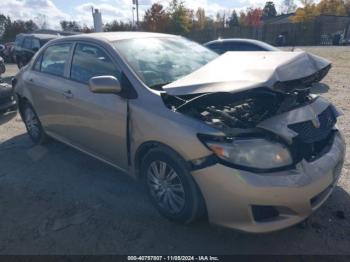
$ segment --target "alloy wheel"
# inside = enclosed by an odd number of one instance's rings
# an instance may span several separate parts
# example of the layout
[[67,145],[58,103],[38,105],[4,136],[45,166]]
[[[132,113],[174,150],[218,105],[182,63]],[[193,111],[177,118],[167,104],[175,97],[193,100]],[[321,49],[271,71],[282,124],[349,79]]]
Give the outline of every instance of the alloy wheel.
[[150,189],[151,194],[154,199],[159,206],[167,211],[172,214],[176,214],[180,212],[184,208],[185,202],[185,192],[184,187],[181,180],[179,176],[173,168],[165,162],[157,160],[152,162],[149,166],[147,172],[147,182]]
[[27,107],[24,114],[25,123],[29,134],[34,138],[38,138],[40,135],[40,124],[38,119],[33,111],[30,107]]

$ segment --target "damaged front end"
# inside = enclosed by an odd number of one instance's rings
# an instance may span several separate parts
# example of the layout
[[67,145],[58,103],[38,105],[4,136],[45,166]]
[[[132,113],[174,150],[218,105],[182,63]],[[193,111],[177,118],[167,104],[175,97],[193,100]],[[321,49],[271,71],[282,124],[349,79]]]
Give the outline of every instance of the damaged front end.
[[212,92],[177,95],[162,93],[164,103],[172,110],[197,119],[222,132],[224,136],[212,136],[204,134],[198,134],[199,139],[211,150],[220,162],[238,168],[258,172],[271,172],[290,168],[302,160],[311,161],[316,160],[331,147],[336,131],[335,125],[337,118],[340,114],[334,106],[324,99],[310,93],[310,87],[321,80],[328,72],[331,64],[325,64],[322,68],[308,76],[303,76],[302,78],[283,81],[276,81],[268,87],[256,87],[233,92],[220,91]]

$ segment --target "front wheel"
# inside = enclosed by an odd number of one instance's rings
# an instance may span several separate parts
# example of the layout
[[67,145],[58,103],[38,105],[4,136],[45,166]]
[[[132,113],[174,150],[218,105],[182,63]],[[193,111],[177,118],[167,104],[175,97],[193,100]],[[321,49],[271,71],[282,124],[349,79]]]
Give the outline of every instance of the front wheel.
[[29,103],[25,103],[21,111],[22,111],[22,117],[27,130],[28,134],[34,143],[38,144],[42,144],[46,142],[47,138],[47,137],[43,129],[40,121],[36,113],[33,108]]
[[194,221],[202,215],[203,215],[203,202],[199,190],[186,166],[186,162],[174,152],[167,148],[157,148],[151,150],[145,157],[142,163],[141,170],[146,188],[152,202],[161,214],[170,220],[183,223],[189,223]]

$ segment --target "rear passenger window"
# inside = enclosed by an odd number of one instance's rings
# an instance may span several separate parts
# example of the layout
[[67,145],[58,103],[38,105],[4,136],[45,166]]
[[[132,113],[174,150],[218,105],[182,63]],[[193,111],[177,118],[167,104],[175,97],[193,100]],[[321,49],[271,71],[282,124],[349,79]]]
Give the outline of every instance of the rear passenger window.
[[32,44],[32,49],[35,50],[39,50],[40,48],[40,43],[39,39],[34,38]]
[[207,46],[209,48],[219,54],[223,54],[225,51],[221,42],[217,43],[214,43]]
[[59,44],[48,47],[45,51],[43,55],[41,66],[41,72],[42,72],[58,76],[64,76],[64,70],[66,62],[67,62],[72,44]]
[[32,43],[31,38],[26,38],[24,39],[23,48],[27,49],[31,49],[32,45]]
[[95,76],[99,76],[106,75],[114,76],[120,79],[120,73],[106,54],[106,53],[99,48],[95,46],[86,44],[77,44],[74,53],[71,68],[71,72],[70,76],[72,80],[75,80],[82,83],[88,83],[89,79]]

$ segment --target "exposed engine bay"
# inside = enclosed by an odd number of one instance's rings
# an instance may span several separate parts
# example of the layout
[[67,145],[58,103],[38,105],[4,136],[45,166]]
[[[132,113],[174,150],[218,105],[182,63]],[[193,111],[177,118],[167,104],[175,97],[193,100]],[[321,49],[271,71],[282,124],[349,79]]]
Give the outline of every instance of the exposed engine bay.
[[212,93],[208,93],[195,96],[173,96],[165,95],[164,100],[167,106],[173,110],[193,117],[203,121],[207,124],[228,133],[234,128],[244,129],[255,128],[257,124],[277,114],[282,113],[309,102],[313,99],[308,90],[298,91],[288,94],[279,93],[266,89],[262,88],[235,94],[224,92]]
[[318,97],[310,93],[310,89],[306,88],[292,91],[287,93],[280,92],[265,88],[259,88],[238,93],[220,92],[181,96],[175,96],[163,94],[163,101],[171,110],[187,115],[202,121],[211,126],[223,132],[227,136],[220,139],[228,141],[237,136],[248,135],[250,134],[254,136],[258,133],[273,140],[278,141],[284,140],[288,144],[294,160],[297,162],[303,159],[310,161],[314,160],[325,152],[333,140],[334,134],[334,127],[338,114],[335,109],[330,103],[321,114],[314,115],[318,122],[317,126],[311,121],[302,121],[295,124],[288,125],[289,130],[296,132],[297,136],[290,141],[283,139],[279,131],[271,131],[261,128],[259,124],[276,116],[313,103]]

